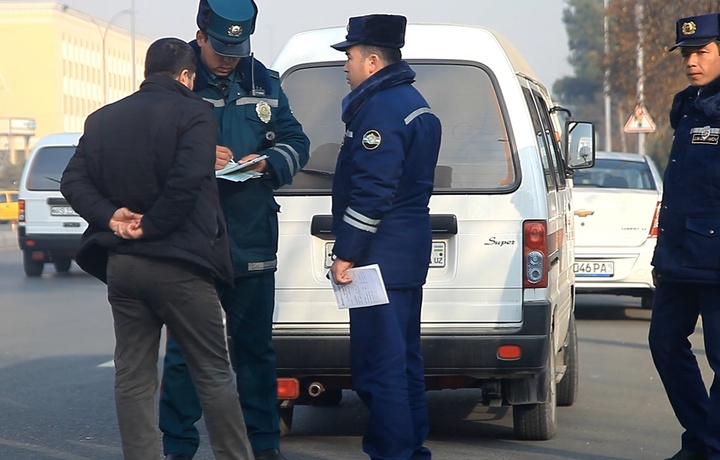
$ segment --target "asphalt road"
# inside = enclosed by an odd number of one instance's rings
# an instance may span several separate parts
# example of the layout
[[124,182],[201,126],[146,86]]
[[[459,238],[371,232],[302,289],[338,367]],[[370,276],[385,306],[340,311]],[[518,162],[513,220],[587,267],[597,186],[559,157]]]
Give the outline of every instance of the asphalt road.
[[[116,460],[122,458],[114,411],[112,358],[113,330],[103,285],[82,272],[74,264],[69,274],[55,275],[49,265],[41,278],[27,279],[22,272],[21,255],[8,225],[0,225],[0,460]],[[513,438],[511,409],[478,406],[479,391],[451,390],[428,393],[432,428],[427,444],[438,460],[498,459],[502,460],[589,459],[664,459],[678,450],[681,428],[675,421],[651,361],[646,340],[650,312],[638,309],[639,301],[630,297],[580,297],[577,310],[581,370],[579,401],[572,407],[558,409],[558,434],[553,440],[541,442],[519,441]],[[346,392],[339,407],[297,407],[292,433],[282,439],[282,450],[290,460],[359,460],[368,458],[361,452],[361,433],[366,419],[364,408],[352,392]],[[703,355],[701,328],[693,339],[704,373],[710,375]],[[203,427],[202,445],[196,460],[212,459]]]

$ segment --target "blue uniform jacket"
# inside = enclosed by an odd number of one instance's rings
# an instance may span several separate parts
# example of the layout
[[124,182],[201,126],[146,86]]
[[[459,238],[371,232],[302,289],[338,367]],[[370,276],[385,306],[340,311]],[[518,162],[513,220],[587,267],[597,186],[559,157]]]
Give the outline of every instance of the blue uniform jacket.
[[720,283],[720,78],[698,91],[697,87],[689,87],[675,96],[670,115],[671,124],[675,130],[672,148],[664,178],[664,192],[659,220],[659,234],[653,261],[656,276],[659,281],[680,281],[706,283]]
[[241,58],[235,71],[227,82],[220,82],[201,62],[199,45],[194,41],[189,44],[197,51],[198,68],[194,91],[204,99],[213,104],[218,123],[218,145],[229,147],[237,160],[251,153],[268,154],[268,167],[263,178],[237,183],[218,179],[220,199],[227,223],[234,271],[236,278],[275,270],[277,265],[278,222],[277,217],[280,208],[273,196],[273,190],[292,182],[292,178],[309,160],[309,140],[291,111],[288,99],[281,88],[278,74],[268,69],[253,57]]
[[333,253],[339,258],[353,262],[357,266],[378,263],[387,287],[399,289],[419,287],[424,284],[429,264],[431,247],[431,231],[428,204],[433,189],[434,171],[438,157],[441,135],[440,120],[432,114],[426,101],[412,85],[415,75],[406,62],[402,61],[381,69],[352,91],[343,101],[343,120],[346,125],[346,134],[339,154],[334,178],[332,198],[333,232],[336,237]]

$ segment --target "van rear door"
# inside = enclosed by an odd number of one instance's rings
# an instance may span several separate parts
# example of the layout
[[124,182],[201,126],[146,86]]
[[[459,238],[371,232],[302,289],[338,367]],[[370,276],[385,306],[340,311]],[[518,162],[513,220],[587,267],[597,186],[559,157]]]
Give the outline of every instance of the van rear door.
[[60,180],[63,172],[70,158],[75,152],[75,145],[47,145],[37,149],[29,160],[29,164],[22,181],[21,197],[24,201],[24,226],[26,235],[70,235],[81,234],[88,225],[69,205],[60,192]]
[[[494,76],[483,65],[465,62],[409,61],[417,74],[416,85],[442,123],[443,137],[430,208],[433,221],[433,250],[424,297],[423,324],[440,327],[472,324],[490,327],[517,327],[522,320],[523,283],[522,276],[522,224],[528,204],[537,202],[533,191],[523,191],[520,186],[520,170],[507,119],[507,110]],[[283,86],[295,114],[311,140],[311,159],[292,184],[277,191],[277,199],[281,206],[275,323],[276,328],[313,324],[324,327],[347,327],[348,312],[338,310],[327,277],[333,240],[330,229],[331,189],[335,162],[344,131],[341,119],[341,100],[349,91],[342,68],[343,61],[298,67],[288,70],[283,77]],[[307,91],[319,87],[323,91]]]

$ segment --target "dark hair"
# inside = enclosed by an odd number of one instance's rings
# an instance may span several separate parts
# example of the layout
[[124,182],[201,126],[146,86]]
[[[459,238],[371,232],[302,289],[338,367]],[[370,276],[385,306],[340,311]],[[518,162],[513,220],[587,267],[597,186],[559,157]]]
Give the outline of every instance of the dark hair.
[[389,65],[398,62],[402,60],[402,55],[400,49],[376,46],[372,45],[367,45],[361,44],[363,57],[367,57],[371,54],[377,54],[381,58],[385,65]]
[[161,38],[152,43],[147,51],[145,62],[145,78],[151,75],[164,75],[173,78],[177,78],[185,68],[191,73],[195,73],[197,68],[197,60],[194,52],[190,45],[184,41],[177,38]]

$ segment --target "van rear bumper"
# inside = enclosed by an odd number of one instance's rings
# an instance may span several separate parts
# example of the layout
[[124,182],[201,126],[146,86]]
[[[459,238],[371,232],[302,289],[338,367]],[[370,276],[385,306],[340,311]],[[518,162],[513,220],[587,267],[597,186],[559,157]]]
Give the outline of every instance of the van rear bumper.
[[[517,329],[503,329],[474,328],[470,325],[448,329],[423,325],[422,342],[426,377],[437,376],[462,376],[474,379],[506,378],[536,375],[546,367],[550,332],[550,308],[548,303],[535,302],[523,305],[523,322]],[[350,374],[350,356],[349,331],[330,330],[319,327],[307,328],[284,325],[273,330],[273,341],[276,352],[278,377],[294,377],[300,379],[316,376],[346,376]],[[519,345],[523,355],[517,360],[504,360],[497,357],[497,348],[502,345]]]
[[18,242],[20,250],[38,251],[61,252],[74,257],[80,247],[82,234],[57,235],[49,234],[43,234],[27,235],[24,227],[20,226],[18,229]]

